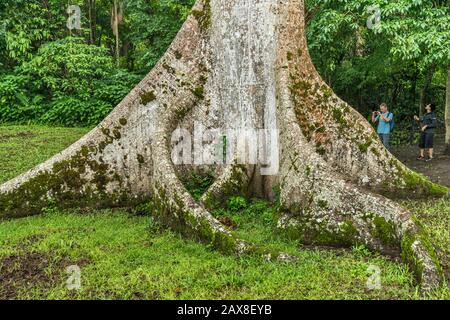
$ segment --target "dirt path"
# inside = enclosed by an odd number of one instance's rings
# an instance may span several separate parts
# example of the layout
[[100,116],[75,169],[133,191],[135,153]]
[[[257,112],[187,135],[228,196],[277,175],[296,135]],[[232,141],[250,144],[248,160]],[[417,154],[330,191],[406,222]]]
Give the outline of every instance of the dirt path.
[[442,184],[450,187],[450,156],[445,155],[443,154],[444,148],[444,135],[437,135],[435,141],[435,157],[432,162],[416,161],[419,151],[417,145],[393,147],[393,154],[401,161],[410,168],[427,176],[434,182]]

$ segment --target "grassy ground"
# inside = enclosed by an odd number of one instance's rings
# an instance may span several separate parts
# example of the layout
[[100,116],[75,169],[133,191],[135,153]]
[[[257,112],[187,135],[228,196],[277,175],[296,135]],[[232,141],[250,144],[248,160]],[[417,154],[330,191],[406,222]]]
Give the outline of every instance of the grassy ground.
[[[236,200],[230,208],[217,214],[233,222],[238,233],[247,239],[298,255],[300,259],[297,264],[269,263],[255,257],[240,258],[222,255],[207,247],[181,238],[178,234],[165,230],[146,216],[138,216],[126,209],[96,211],[74,210],[62,212],[49,208],[40,216],[0,222],[0,298],[85,299],[318,299],[415,299],[420,298],[411,275],[403,264],[372,253],[363,247],[328,250],[303,246],[274,232],[273,210],[265,202],[242,203]],[[37,127],[0,127],[0,183],[36,164],[74,141],[87,130],[81,129],[60,129]],[[448,268],[449,252],[450,201],[404,203],[419,215],[437,246],[441,260]],[[66,284],[70,274],[65,272],[70,265],[77,265],[81,271],[81,289],[68,291]],[[381,289],[370,290],[367,286],[373,265],[381,271]],[[426,298],[450,299],[450,288],[445,285]]]
[[6,181],[42,162],[59,152],[80,138],[84,134],[89,130],[83,128],[49,128],[38,126],[0,126],[0,183]]

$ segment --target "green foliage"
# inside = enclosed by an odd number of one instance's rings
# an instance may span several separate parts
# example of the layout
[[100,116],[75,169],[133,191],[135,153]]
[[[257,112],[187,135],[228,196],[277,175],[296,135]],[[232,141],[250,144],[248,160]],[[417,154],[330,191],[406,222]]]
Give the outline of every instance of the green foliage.
[[54,124],[68,126],[74,126],[93,125],[101,121],[112,109],[112,105],[102,101],[87,101],[69,97],[62,97],[53,100],[48,111],[45,112],[40,118],[40,122],[50,124]]
[[434,64],[441,65],[446,64],[450,59],[450,47],[444,44],[450,43],[450,7],[448,1],[444,0],[438,1],[427,1],[419,0],[415,1],[405,0],[392,2],[385,1],[381,7],[384,18],[379,30],[380,33],[384,33],[390,41],[391,45],[391,53],[396,59],[404,61],[407,60],[418,61],[420,68],[426,68]]
[[[149,201],[136,206],[133,210],[133,213],[140,216],[147,216],[151,215],[154,209],[154,203],[150,201]],[[155,223],[154,222],[152,218],[150,224],[151,224]]]
[[364,257],[365,258],[369,257],[373,257],[373,252],[364,245],[362,244],[358,244],[360,245],[354,245],[352,248],[352,253],[356,256]]
[[185,177],[181,177],[181,180],[188,191],[192,195],[195,200],[199,200],[202,196],[214,182],[215,178],[212,172],[200,173],[193,172],[193,173]]
[[41,104],[43,97],[39,95],[35,95],[31,100],[29,97],[29,92],[27,89],[27,82],[28,84],[30,79],[28,76],[19,74],[6,74],[2,76],[0,74],[0,122],[13,122],[19,119],[33,119],[37,117],[41,111]]
[[71,126],[90,126],[98,123],[119,103],[132,88],[157,62],[169,45],[189,13],[194,0],[155,0],[119,1],[122,12],[123,20],[119,27],[120,65],[127,69],[118,68],[114,60],[115,54],[115,37],[111,28],[111,10],[112,2],[108,0],[96,0],[94,7],[90,1],[74,0],[70,4],[81,6],[82,29],[69,31],[66,26],[67,18],[67,2],[63,0],[42,1],[38,0],[3,0],[0,4],[0,122],[26,123],[30,122]]
[[[81,6],[82,29],[70,31],[66,28],[67,14],[67,2],[63,0],[42,1],[38,0],[2,0],[0,6],[0,122],[30,122],[72,125],[91,125],[97,123],[121,100],[139,79],[135,74],[144,75],[153,67],[166,50],[191,10],[194,0],[120,0],[123,19],[119,27],[120,66],[127,69],[118,69],[114,60],[116,40],[111,28],[111,0],[95,0],[95,6],[89,6],[90,1],[75,0],[70,3]],[[400,0],[396,1],[382,0],[307,0],[307,35],[312,58],[322,75],[338,94],[364,114],[368,114],[384,101],[392,107],[400,130],[406,131],[412,115],[418,113],[421,90],[426,90],[426,100],[438,103],[438,115],[442,118],[446,75],[445,66],[450,58],[450,16],[447,1]],[[380,5],[382,18],[380,26],[370,31],[365,24],[370,14],[366,11],[370,5]],[[432,69],[431,85],[427,86],[426,73]],[[198,88],[195,95],[203,96]],[[80,110],[73,110],[78,102]],[[64,115],[66,109],[69,113],[66,120]],[[70,35],[78,37],[75,41]]]
[[93,45],[85,44],[81,38],[69,37],[42,45],[30,61],[24,63],[16,69],[14,74],[4,76],[0,82],[0,122],[19,122],[32,121],[49,124],[55,124],[69,126],[89,126],[94,125],[101,121],[126,94],[140,78],[124,70],[116,70],[107,50]]
[[[53,19],[49,19],[51,13],[48,7],[43,6],[41,1],[33,0],[22,0],[12,1],[6,0],[0,4],[0,20],[4,28],[3,39],[5,46],[1,56],[9,60],[8,63],[20,63],[29,60],[43,42],[48,41],[52,39],[52,34],[56,34],[57,30]],[[62,12],[58,10],[62,17]]]
[[[375,0],[344,0],[340,1],[326,0],[306,0],[308,29],[307,30],[308,44],[314,63],[327,82],[331,84],[336,93],[364,114],[369,114],[378,107],[381,102],[387,102],[396,116],[396,122],[401,130],[408,130],[413,115],[419,113],[422,94],[425,102],[436,102],[439,112],[443,112],[446,66],[450,58],[450,47],[446,44],[450,43],[450,8],[447,1]],[[380,24],[372,29],[367,28],[367,22],[370,17],[368,7],[378,5],[382,14]],[[426,79],[431,71],[431,83]]]
[[410,128],[409,130],[397,130],[392,134],[391,135],[390,144],[394,146],[406,145],[411,144],[417,145],[419,141],[420,135],[419,131],[413,129],[412,133]]
[[[217,208],[213,210],[213,214],[220,219],[226,218],[226,221],[231,221],[239,227],[243,225],[248,225],[252,223],[252,221],[258,221],[258,224],[275,229],[276,227],[276,221],[277,205],[272,206],[269,202],[262,199],[255,198],[248,201],[244,198],[239,196],[235,196],[230,198],[226,201],[227,205],[226,208]],[[240,236],[247,237],[244,233]]]
[[381,241],[382,244],[387,245],[393,245],[396,243],[396,239],[394,237],[395,233],[396,235],[395,229],[395,225],[391,222],[385,221],[387,220],[383,218],[378,216],[373,219],[373,223],[375,228],[373,231],[373,236]]
[[228,199],[227,203],[227,207],[230,211],[235,212],[245,209],[247,206],[247,202],[245,198],[240,196],[236,196]]
[[[306,6],[313,12],[315,7],[319,9],[310,26],[308,33],[312,51],[323,48],[327,48],[326,57],[335,57],[351,50],[357,50],[358,40],[367,49],[371,50],[371,46],[380,44],[388,47],[391,56],[401,60],[397,62],[403,63],[408,60],[419,62],[424,69],[432,64],[446,64],[450,59],[450,47],[444,44],[450,43],[450,8],[447,1],[399,0],[395,1],[383,0],[345,0],[341,1],[321,0],[309,0]],[[368,9],[371,5],[380,7],[381,20],[379,25],[375,25],[373,30],[369,30],[366,25],[367,21],[370,17]],[[346,44],[337,48],[329,47],[344,39],[349,41]],[[332,58],[328,67],[333,68],[335,59]],[[319,28],[322,32],[318,33]]]
[[154,66],[170,44],[172,40],[179,30],[194,2],[193,0],[169,0],[157,1],[153,0],[149,1],[139,0],[128,3],[128,7],[131,13],[129,17],[130,32],[127,36],[133,43],[137,43],[135,50],[132,56],[138,66],[147,70]]
[[85,44],[82,38],[78,38],[68,37],[63,39],[48,43],[42,46],[34,57],[28,62],[21,67],[22,72],[31,76],[34,78],[33,84],[38,88],[49,94],[59,97],[69,94],[80,96],[85,95],[85,98],[89,98],[90,94],[83,91],[96,84],[95,80],[101,79],[110,75],[113,69],[113,60],[107,55],[107,50],[96,46]]

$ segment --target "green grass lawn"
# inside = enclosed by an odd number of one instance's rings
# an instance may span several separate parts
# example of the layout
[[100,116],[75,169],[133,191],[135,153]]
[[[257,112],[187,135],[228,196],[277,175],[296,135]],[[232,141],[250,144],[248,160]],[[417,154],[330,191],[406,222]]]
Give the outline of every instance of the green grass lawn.
[[[157,224],[148,216],[137,216],[131,209],[91,211],[81,210],[60,211],[52,208],[45,209],[42,215],[0,222],[0,298],[77,299],[416,299],[421,298],[406,265],[373,253],[362,247],[328,250],[303,246],[274,232],[273,210],[261,201],[255,201],[234,212],[226,211],[219,213],[226,215],[237,224],[236,232],[246,239],[295,254],[299,257],[299,262],[290,264],[264,261],[258,257],[245,257],[225,256],[203,245],[182,238],[177,234],[166,230]],[[85,133],[86,129],[71,129],[15,126],[0,128],[0,182],[4,182],[15,175],[26,170],[67,146]],[[413,201],[404,203],[417,214],[434,241],[443,264],[448,268],[450,253],[450,201],[419,202]],[[76,264],[81,269],[81,289],[68,290],[65,283],[69,276],[65,268]],[[367,288],[371,265],[381,269],[381,289],[371,290]],[[450,299],[450,288],[445,284],[425,298]]]
[[83,135],[88,132],[88,129],[82,128],[50,128],[39,126],[0,126],[0,183],[4,182],[48,159],[52,156],[61,151],[77,140]]

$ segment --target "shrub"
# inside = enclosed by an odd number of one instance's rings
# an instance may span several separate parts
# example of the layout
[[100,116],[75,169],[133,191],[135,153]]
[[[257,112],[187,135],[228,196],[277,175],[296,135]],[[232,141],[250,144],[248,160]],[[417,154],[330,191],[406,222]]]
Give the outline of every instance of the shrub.
[[92,45],[85,44],[83,39],[79,38],[68,37],[41,46],[37,54],[29,61],[24,63],[11,74],[4,76],[0,78],[0,122],[32,122],[70,126],[91,126],[100,122],[139,80],[139,77],[124,70],[115,69],[113,61],[106,49]]
[[247,202],[245,198],[240,196],[235,196],[228,199],[227,204],[228,209],[232,212],[237,212],[246,208],[247,208]]
[[29,77],[18,74],[7,74],[9,75],[0,76],[0,122],[24,122],[37,117],[42,113],[42,109],[40,106],[43,97],[38,94],[31,99],[27,90],[25,89],[29,80]]

